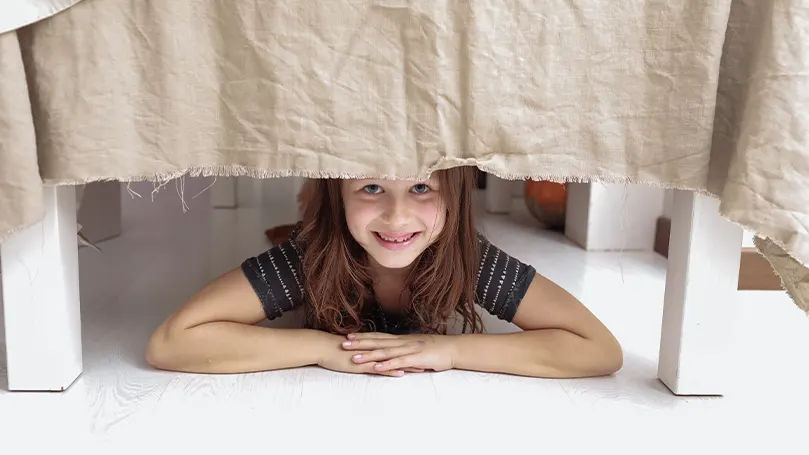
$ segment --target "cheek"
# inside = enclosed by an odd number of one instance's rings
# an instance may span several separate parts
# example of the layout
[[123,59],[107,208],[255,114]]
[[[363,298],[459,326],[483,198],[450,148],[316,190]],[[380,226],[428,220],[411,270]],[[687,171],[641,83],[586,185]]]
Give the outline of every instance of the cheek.
[[365,231],[367,226],[376,216],[376,210],[372,204],[364,204],[360,202],[352,201],[347,201],[344,208],[345,210],[346,222],[350,230],[354,233]]
[[444,205],[440,203],[433,203],[429,204],[425,204],[421,212],[422,212],[421,217],[424,224],[438,233],[443,229],[446,221],[446,209]]

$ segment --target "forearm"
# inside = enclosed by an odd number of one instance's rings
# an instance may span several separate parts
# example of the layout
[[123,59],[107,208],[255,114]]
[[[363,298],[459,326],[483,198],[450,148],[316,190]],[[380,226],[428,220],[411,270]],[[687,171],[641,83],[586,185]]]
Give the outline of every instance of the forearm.
[[546,329],[506,334],[469,334],[453,336],[453,368],[460,369],[511,374],[535,377],[556,378],[566,378],[599,376],[610,374],[619,368],[621,363],[620,347],[616,344],[609,349],[603,347],[611,343],[597,343],[565,330]]
[[200,373],[235,373],[273,370],[318,364],[324,353],[335,350],[342,338],[319,331],[304,329],[275,329],[252,325],[230,322],[211,322],[190,328],[157,331],[150,342],[147,354],[150,364],[160,369]]

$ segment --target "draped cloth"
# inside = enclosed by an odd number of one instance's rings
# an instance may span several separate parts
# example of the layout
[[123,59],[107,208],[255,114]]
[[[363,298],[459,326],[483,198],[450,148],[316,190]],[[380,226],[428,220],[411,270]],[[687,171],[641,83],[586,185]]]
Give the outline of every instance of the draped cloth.
[[42,185],[84,183],[99,180],[166,180],[185,175],[244,175],[261,178],[295,175],[330,177],[366,176],[414,178],[451,166],[473,165],[504,178],[637,183],[696,191],[719,198],[721,215],[758,235],[756,246],[768,258],[798,306],[809,311],[809,59],[809,2],[805,0],[719,0],[711,2],[674,2],[667,0],[630,0],[615,2],[484,0],[347,0],[311,1],[221,0],[174,1],[84,0],[58,14],[0,35],[0,237],[33,224],[42,217]]

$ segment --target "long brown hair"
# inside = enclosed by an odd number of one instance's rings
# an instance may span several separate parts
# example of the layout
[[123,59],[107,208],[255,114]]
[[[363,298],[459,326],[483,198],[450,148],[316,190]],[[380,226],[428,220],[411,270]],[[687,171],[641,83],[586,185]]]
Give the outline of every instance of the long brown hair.
[[[346,223],[339,179],[316,179],[310,188],[312,192],[303,215],[302,229],[297,239],[304,249],[302,265],[306,295],[307,322],[310,327],[336,334],[345,334],[362,330],[364,310],[371,304],[372,276],[366,252],[352,237]],[[456,167],[435,172],[440,184],[439,191],[446,210],[446,223],[440,235],[417,259],[408,284],[411,295],[410,313],[419,329],[427,332],[444,334],[448,332],[448,321],[457,312],[463,319],[463,331],[482,332],[482,323],[475,307],[475,292],[478,263],[477,234],[474,222],[472,198],[476,180],[474,167]]]

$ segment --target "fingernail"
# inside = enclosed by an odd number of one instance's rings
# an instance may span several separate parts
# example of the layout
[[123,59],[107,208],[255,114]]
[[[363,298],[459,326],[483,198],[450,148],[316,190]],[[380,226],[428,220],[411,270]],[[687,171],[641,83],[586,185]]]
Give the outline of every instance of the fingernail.
[[353,359],[358,360],[362,358],[362,355],[361,354],[357,354],[353,356]]
[[347,347],[351,346],[352,342],[350,341],[346,341],[341,344],[346,347]]
[[348,333],[347,338],[352,339],[353,339],[357,336],[354,334],[349,334]]

